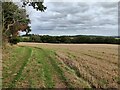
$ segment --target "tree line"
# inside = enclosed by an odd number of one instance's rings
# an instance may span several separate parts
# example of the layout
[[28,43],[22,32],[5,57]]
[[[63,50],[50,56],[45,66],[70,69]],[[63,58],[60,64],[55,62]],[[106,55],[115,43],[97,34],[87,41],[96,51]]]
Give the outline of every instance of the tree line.
[[119,44],[120,42],[120,38],[119,37],[105,36],[87,36],[83,35],[71,36],[56,36],[42,35],[44,36],[39,35],[29,34],[30,35],[26,35],[20,36],[18,39],[18,43],[19,41],[22,42],[30,42],[45,43],[66,43],[71,44],[69,43],[78,44],[83,43],[98,44]]

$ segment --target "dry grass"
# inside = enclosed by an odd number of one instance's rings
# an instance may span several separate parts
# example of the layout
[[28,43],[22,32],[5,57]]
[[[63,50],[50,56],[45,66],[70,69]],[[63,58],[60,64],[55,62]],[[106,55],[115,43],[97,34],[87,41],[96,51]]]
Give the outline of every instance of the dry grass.
[[10,87],[35,88],[64,88],[91,88],[89,87],[96,88],[117,88],[120,81],[120,77],[118,75],[118,45],[106,44],[59,44],[39,43],[19,43],[18,45],[13,47],[9,48],[3,52],[3,87]]
[[[117,84],[118,72],[118,45],[106,44],[59,44],[37,43],[21,43],[18,45],[29,46],[45,48],[52,50],[54,50],[56,53],[57,58],[67,66],[76,71],[77,76],[84,79],[86,81],[93,87],[100,88],[107,88],[105,87],[114,88],[112,87],[117,88],[118,82]],[[68,77],[73,77],[69,75]],[[81,76],[78,76],[79,75]]]

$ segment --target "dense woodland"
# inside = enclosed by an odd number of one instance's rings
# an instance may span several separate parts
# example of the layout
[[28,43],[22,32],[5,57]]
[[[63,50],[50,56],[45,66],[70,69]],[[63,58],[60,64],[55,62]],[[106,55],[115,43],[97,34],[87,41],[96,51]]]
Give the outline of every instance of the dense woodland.
[[20,36],[18,39],[18,43],[19,41],[24,42],[31,42],[46,43],[77,43],[75,44],[79,43],[77,44],[82,43],[92,43],[90,44],[94,43],[93,44],[99,43],[97,44],[119,44],[120,42],[120,38],[118,37],[103,36],[87,36],[83,35],[71,36],[56,36],[42,35],[44,36],[39,35],[29,34],[30,35],[26,35]]

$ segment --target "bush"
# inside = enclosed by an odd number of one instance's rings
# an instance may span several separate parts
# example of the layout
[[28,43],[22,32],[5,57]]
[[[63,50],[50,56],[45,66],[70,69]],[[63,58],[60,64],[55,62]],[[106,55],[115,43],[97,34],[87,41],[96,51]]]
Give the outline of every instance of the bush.
[[13,44],[11,45],[19,43],[20,41],[21,40],[17,37],[18,38],[11,38],[9,41],[9,43]]

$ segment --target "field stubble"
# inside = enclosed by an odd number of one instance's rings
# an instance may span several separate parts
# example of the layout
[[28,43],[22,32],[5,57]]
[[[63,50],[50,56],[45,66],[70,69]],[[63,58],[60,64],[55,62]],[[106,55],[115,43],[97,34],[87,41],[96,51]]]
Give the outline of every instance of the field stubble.
[[[26,43],[21,43],[17,45],[19,46],[18,47],[24,46],[25,51],[26,50],[26,46],[30,48],[33,51],[31,56],[29,56],[30,59],[23,70],[21,74],[21,78],[20,76],[17,83],[16,81],[16,87],[54,87],[58,88],[63,87],[90,88],[88,87],[97,88],[117,88],[119,83],[118,70],[118,45],[114,45],[102,44],[103,45],[97,44],[52,44]],[[7,82],[11,78],[7,78],[8,72],[11,69],[7,69],[6,64],[9,64],[9,68],[10,66],[12,71],[13,68],[11,67],[15,67],[16,64],[17,58],[16,61],[11,59],[14,63],[14,65],[9,61],[4,62],[5,64],[4,63],[4,68],[6,72],[4,72],[4,76],[7,79],[3,79],[3,82]],[[18,70],[16,69],[14,70],[18,71],[19,71],[19,67]],[[4,84],[5,87],[8,84]],[[18,53],[22,53],[22,50],[21,52]],[[10,72],[12,73],[16,72],[14,71],[15,72]],[[13,78],[15,79],[14,75]]]

